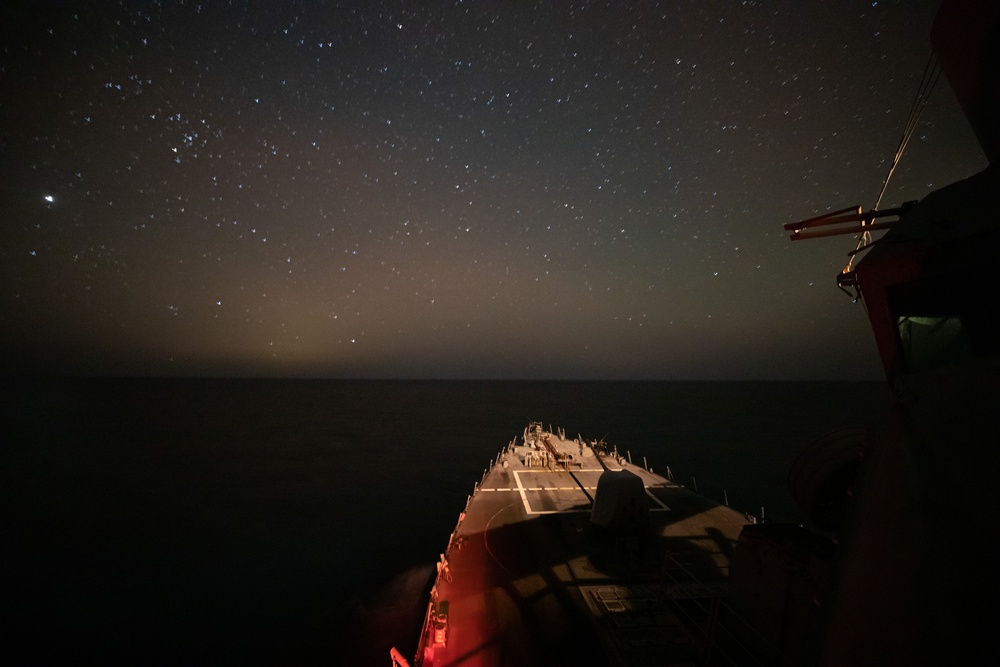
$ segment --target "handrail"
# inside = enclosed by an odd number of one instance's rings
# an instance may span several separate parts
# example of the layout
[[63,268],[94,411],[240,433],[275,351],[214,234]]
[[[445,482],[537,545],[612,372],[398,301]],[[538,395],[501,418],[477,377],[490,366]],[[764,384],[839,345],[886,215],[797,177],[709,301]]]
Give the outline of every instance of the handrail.
[[400,653],[394,646],[390,650],[390,657],[392,660],[392,667],[410,667],[409,663]]
[[[862,212],[862,207],[858,205],[842,209],[796,222],[784,224],[784,230],[791,232],[790,237],[793,241],[837,235],[862,233],[887,229],[899,220],[876,222],[877,218],[902,215],[916,202],[912,201],[895,208],[880,211],[874,209],[867,212]],[[829,227],[829,229],[813,230],[817,227]]]

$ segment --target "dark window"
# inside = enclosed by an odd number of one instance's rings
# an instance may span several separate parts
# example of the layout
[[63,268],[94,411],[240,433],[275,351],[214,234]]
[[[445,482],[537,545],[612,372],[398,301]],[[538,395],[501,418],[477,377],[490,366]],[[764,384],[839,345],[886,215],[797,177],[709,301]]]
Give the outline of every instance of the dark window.
[[969,341],[961,317],[899,316],[898,325],[901,346],[909,372],[918,372],[942,366],[959,363],[971,357]]

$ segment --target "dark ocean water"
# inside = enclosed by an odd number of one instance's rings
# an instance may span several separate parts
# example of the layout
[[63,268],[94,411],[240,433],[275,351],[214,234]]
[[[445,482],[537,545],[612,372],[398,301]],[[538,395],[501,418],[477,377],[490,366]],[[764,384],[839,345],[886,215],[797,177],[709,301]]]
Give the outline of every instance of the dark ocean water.
[[472,382],[272,380],[5,380],[0,451],[4,639],[0,653],[3,664],[96,661],[131,664],[368,663],[385,666],[393,643],[412,655],[423,588],[469,494],[494,455],[532,419],[607,442],[663,474],[669,464],[676,479],[721,502],[725,490],[732,507],[778,520],[804,521],[785,489],[788,467],[800,451],[817,438],[844,426],[882,427],[888,398],[881,383]]

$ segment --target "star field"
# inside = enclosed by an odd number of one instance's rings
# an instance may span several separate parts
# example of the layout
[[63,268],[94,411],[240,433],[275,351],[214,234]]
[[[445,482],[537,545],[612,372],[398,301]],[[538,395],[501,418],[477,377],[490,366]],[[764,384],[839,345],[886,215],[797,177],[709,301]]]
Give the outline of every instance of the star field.
[[[0,58],[3,234],[0,240],[0,323],[7,367],[19,372],[376,377],[745,379],[879,377],[863,308],[838,291],[833,280],[854,244],[850,238],[791,245],[781,224],[852,204],[874,204],[929,54],[929,30],[937,2],[785,3],[458,2],[62,3],[9,17]],[[886,206],[912,199],[985,168],[985,160],[942,79],[884,199]]]

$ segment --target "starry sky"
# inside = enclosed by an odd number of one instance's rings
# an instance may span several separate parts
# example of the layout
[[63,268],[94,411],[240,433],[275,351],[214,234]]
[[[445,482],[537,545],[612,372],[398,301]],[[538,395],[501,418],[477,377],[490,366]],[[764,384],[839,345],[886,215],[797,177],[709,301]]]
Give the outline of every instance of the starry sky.
[[[930,54],[929,35],[937,0],[842,2],[516,2],[460,0],[445,2],[126,2],[7,3],[0,54],[0,334],[7,373],[529,379],[879,379],[881,372],[863,309],[836,288],[835,278],[856,242],[849,236],[791,244],[781,225],[845,206],[875,204]],[[987,163],[943,78],[935,90],[882,203],[890,207],[982,170]]]

